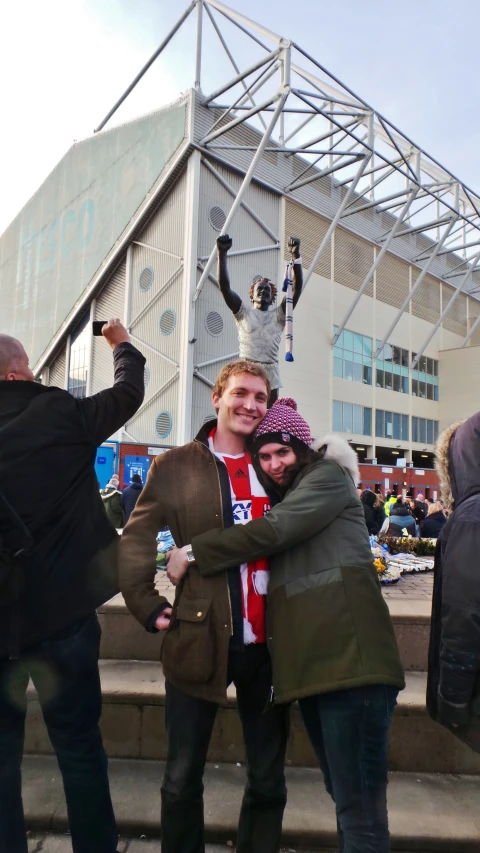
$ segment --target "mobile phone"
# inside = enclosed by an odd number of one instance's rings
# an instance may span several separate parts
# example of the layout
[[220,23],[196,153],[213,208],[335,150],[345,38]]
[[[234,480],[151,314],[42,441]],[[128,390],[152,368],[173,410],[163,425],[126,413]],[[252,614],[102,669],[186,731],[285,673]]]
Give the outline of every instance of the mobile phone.
[[101,336],[102,334],[102,330],[103,326],[108,322],[105,320],[98,320],[92,322],[92,332],[93,336]]

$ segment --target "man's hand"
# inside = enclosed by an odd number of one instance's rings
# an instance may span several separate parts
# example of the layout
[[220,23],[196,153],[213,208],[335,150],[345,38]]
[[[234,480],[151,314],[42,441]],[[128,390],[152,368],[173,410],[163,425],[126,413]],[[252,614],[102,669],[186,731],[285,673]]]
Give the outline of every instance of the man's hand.
[[227,234],[225,234],[218,237],[216,241],[217,249],[218,253],[222,253],[226,254],[233,244],[232,238]]
[[128,332],[121,322],[119,318],[111,319],[102,327],[102,334],[112,349],[113,349],[121,343],[126,342],[130,343],[130,337]]
[[155,627],[160,631],[165,631],[169,627],[171,614],[172,614],[172,608],[167,606],[157,618],[155,622]]
[[288,242],[288,247],[293,259],[298,259],[300,256],[300,239],[295,237],[291,236]]
[[170,581],[174,586],[178,585],[181,580],[186,573],[187,572],[189,563],[186,554],[187,546],[179,549],[175,547],[167,553],[166,557],[167,561],[167,575]]

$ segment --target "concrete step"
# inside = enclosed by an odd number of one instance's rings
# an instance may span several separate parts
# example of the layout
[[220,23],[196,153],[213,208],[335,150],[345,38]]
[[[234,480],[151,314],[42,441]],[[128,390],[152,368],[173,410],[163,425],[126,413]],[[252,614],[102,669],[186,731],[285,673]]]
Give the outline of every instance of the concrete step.
[[[163,673],[159,664],[143,661],[100,661],[103,697],[102,730],[108,756],[122,758],[165,759],[166,754],[166,741],[164,712],[165,692]],[[427,716],[425,705],[426,673],[407,673],[407,688],[400,693],[392,727],[390,742],[390,769],[409,772],[480,773],[480,756]],[[219,709],[209,750],[209,761],[244,762],[242,730],[236,707],[235,687],[231,686],[228,691],[229,707]],[[287,758],[290,766],[317,767],[317,762],[303,725],[298,705],[294,704],[291,711],[291,731]],[[51,754],[51,747],[33,686],[29,690],[29,701],[26,734],[26,753]]]
[[[102,632],[101,657],[106,659],[159,661],[161,644],[163,635],[147,633],[128,611],[121,595],[117,595],[99,610],[99,616]],[[391,613],[405,671],[426,671],[430,625],[431,604],[429,598],[386,598]],[[162,592],[172,599],[172,588],[167,588]]]
[[[388,794],[392,851],[415,851],[425,853],[479,853],[480,817],[478,806],[480,798],[480,779],[475,777],[425,774],[391,773]],[[322,850],[336,848],[336,824],[333,804],[325,791],[320,772],[314,769],[289,767],[287,771],[288,800],[283,827],[283,843],[289,848],[311,847]],[[119,829],[122,834],[154,838],[159,836],[159,793],[163,772],[162,762],[112,759],[109,764],[112,796]],[[23,768],[24,807],[28,827],[35,831],[65,832],[67,828],[66,808],[62,793],[61,779],[55,759],[44,756],[25,756]],[[209,764],[205,773],[205,831],[208,842],[222,843],[235,840],[237,822],[245,780],[244,768],[229,764]]]

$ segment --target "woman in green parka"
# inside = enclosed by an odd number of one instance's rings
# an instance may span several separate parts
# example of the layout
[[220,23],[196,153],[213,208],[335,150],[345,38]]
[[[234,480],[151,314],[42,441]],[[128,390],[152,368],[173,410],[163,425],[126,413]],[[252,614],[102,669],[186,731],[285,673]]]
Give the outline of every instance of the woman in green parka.
[[307,423],[297,414],[295,401],[285,397],[275,403],[253,435],[253,462],[262,472],[265,483],[283,499],[265,517],[224,529],[216,529],[195,537],[190,545],[173,552],[168,569],[171,580],[177,584],[194,558],[200,573],[207,575],[268,555],[270,559],[267,616],[267,637],[272,658],[275,701],[283,704],[298,699],[305,725],[322,770],[327,789],[336,804],[339,850],[343,853],[386,853],[390,850],[386,799],[389,731],[399,689],[404,688],[404,678],[392,623],[373,564],[363,509],[356,490],[358,471],[356,455],[346,442],[334,434],[313,444]]

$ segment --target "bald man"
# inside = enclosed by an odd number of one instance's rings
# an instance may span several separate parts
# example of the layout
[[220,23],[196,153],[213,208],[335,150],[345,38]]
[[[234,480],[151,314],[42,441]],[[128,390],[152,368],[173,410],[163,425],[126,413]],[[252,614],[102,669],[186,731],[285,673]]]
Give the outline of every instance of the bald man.
[[95,610],[118,592],[117,573],[118,535],[109,523],[100,497],[94,467],[97,447],[126,423],[137,411],[144,397],[144,356],[130,343],[128,333],[119,320],[110,320],[101,331],[113,351],[114,386],[86,399],[76,399],[65,390],[36,383],[23,344],[8,335],[0,334],[0,853],[28,853],[21,795],[21,775],[27,686],[30,675],[37,690],[47,728],[63,776],[73,853],[116,853],[117,833],[109,789],[106,758],[99,728],[101,697],[98,666],[100,630]]

